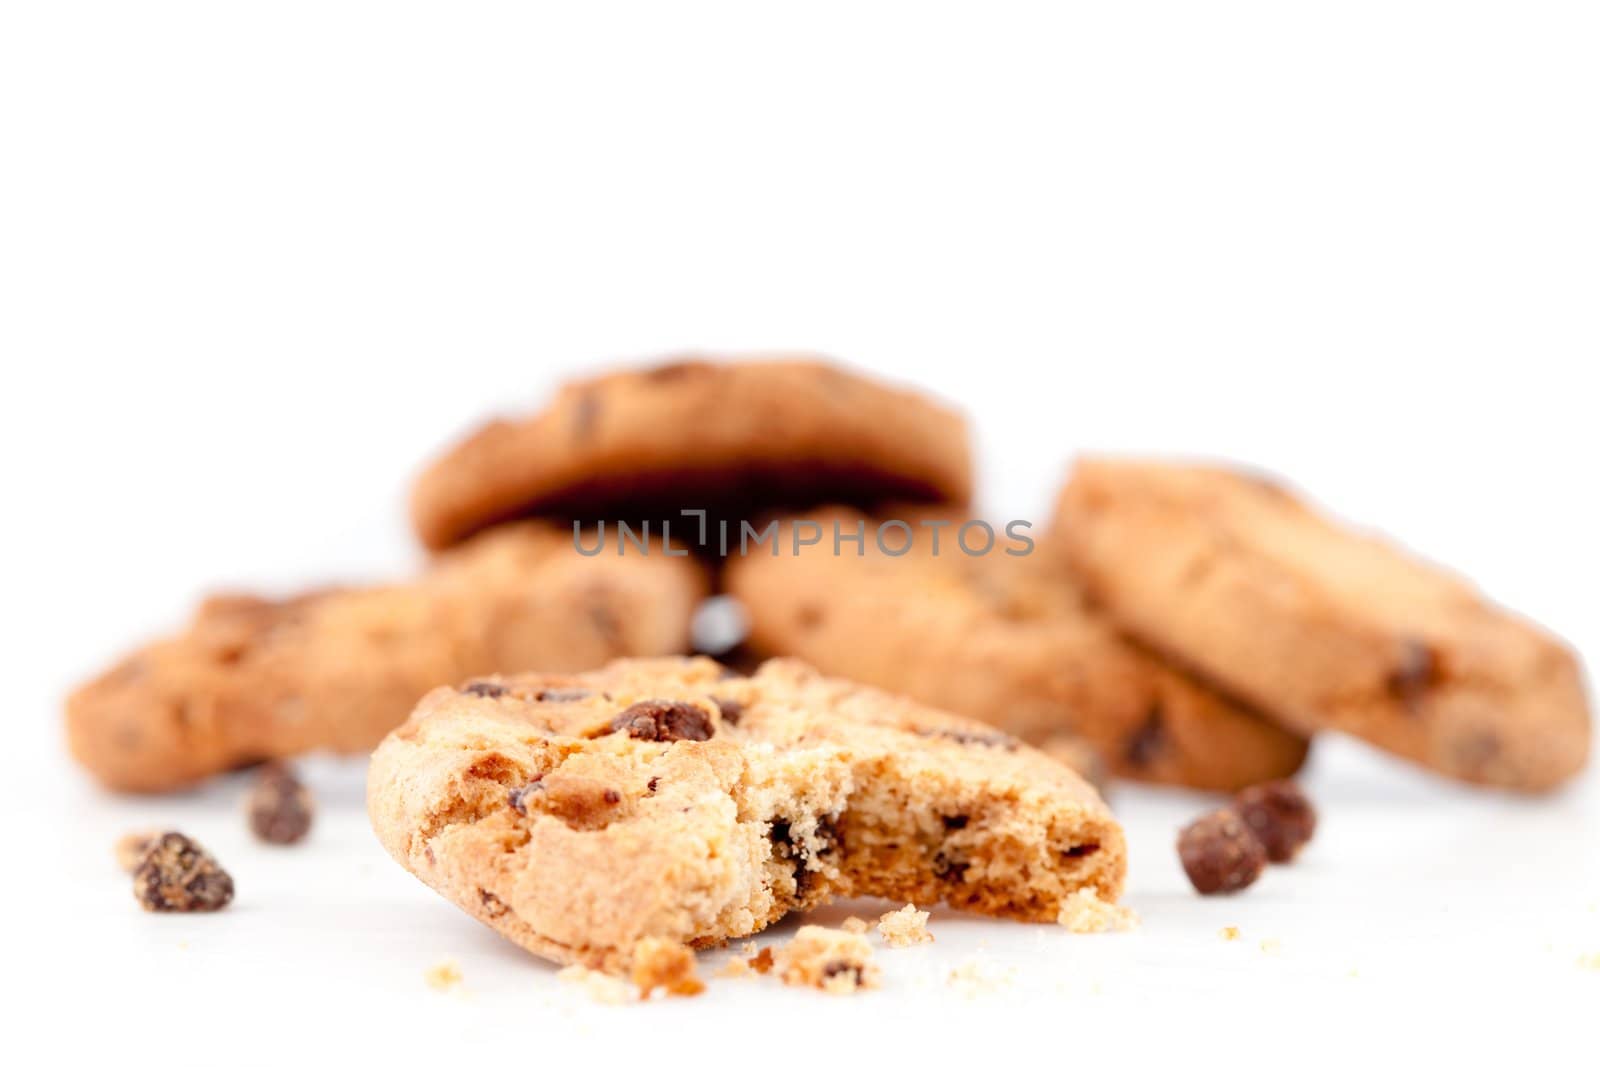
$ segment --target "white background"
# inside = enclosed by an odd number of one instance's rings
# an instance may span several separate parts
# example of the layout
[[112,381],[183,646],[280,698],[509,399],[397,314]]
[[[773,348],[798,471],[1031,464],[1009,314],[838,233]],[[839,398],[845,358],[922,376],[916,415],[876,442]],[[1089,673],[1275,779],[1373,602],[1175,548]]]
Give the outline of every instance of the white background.
[[[59,697],[118,650],[178,622],[200,590],[400,574],[415,559],[401,518],[406,482],[430,453],[489,411],[527,409],[567,373],[681,349],[817,349],[962,402],[976,419],[990,512],[1040,517],[1071,454],[1086,447],[1229,455],[1281,471],[1342,512],[1390,530],[1591,651],[1600,645],[1595,603],[1594,372],[1600,333],[1600,19],[1590,3],[965,5],[576,5],[561,15],[523,4],[11,2],[0,8],[0,333],[5,592],[6,1035],[37,1055],[93,1051],[115,1062],[316,1062],[349,1049],[367,1062],[488,1054],[525,1061],[681,1046],[704,1056],[817,1061],[878,1045],[911,1056],[1088,1060],[1163,1050],[1186,1060],[1507,1048],[1587,1060],[1600,976],[1577,959],[1600,950],[1600,797],[1593,775],[1556,798],[1523,801],[1440,784],[1346,742],[1322,745],[1307,778],[1326,821],[1306,859],[1233,900],[1199,900],[1185,886],[1170,841],[1204,797],[1124,788],[1139,934],[1096,938],[940,916],[934,948],[884,954],[889,988],[848,1002],[765,983],[715,983],[707,997],[628,1011],[598,1007],[434,897],[385,858],[364,826],[360,763],[311,765],[323,816],[307,848],[271,853],[245,835],[234,781],[163,802],[103,795],[65,760]],[[190,828],[234,870],[240,898],[221,916],[144,916],[108,857],[117,833],[168,820]],[[945,982],[951,968],[973,961],[1002,988],[968,999]],[[429,990],[422,972],[445,959],[461,965],[464,993]]]

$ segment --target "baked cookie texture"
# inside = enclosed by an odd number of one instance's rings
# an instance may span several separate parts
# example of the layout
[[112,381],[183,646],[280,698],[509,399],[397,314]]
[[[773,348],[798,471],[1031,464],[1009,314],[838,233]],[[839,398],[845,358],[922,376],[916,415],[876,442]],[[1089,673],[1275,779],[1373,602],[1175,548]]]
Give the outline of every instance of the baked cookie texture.
[[69,696],[65,712],[70,751],[104,784],[119,790],[158,791],[182,787],[222,770],[317,749],[364,753],[404,719],[421,695],[440,684],[496,670],[589,668],[619,656],[677,653],[688,648],[690,619],[708,584],[700,565],[679,556],[584,557],[574,550],[571,530],[532,521],[496,529],[438,557],[428,573],[407,585],[318,591],[280,600],[234,595],[206,599],[182,634],[147,645]]
[[1469,584],[1381,540],[1346,528],[1310,509],[1286,489],[1256,476],[1212,467],[1094,459],[1079,462],[1059,501],[1054,533],[1095,600],[1127,630],[1246,699],[1295,731],[1342,730],[1434,770],[1469,782],[1531,791],[1548,789],[1575,775],[1587,763],[1591,718],[1576,658],[1559,640],[1488,602]]
[[862,503],[891,499],[964,503],[971,494],[972,472],[964,417],[918,393],[897,389],[812,358],[759,359],[734,362],[687,360],[565,384],[545,409],[529,418],[492,421],[452,448],[423,473],[413,489],[412,512],[416,533],[428,547],[441,548],[491,524],[524,515],[623,520],[668,519],[680,536],[699,535],[696,520],[680,516],[681,508],[706,508],[710,520],[735,519],[772,506],[805,507],[831,501]]
[[1066,896],[1086,886],[1108,900],[1121,892],[1126,863],[1123,833],[1093,790],[1068,768],[990,728],[861,686],[828,679],[795,661],[771,661],[751,677],[734,676],[709,658],[624,660],[592,673],[498,677],[433,691],[373,755],[368,778],[368,810],[379,840],[398,862],[457,905],[521,946],[549,960],[626,974],[641,945],[662,937],[695,948],[715,946],[839,895],[869,895],[922,904],[938,903],[1017,920],[1052,922]]
[[[1223,791],[1292,774],[1306,758],[1307,741],[1198,683],[1127,640],[1087,604],[1057,549],[1038,541],[1028,555],[1007,555],[1021,547],[998,536],[991,552],[970,556],[960,548],[956,532],[967,516],[942,510],[898,510],[892,516],[908,526],[911,536],[851,509],[827,508],[785,521],[776,556],[766,547],[727,560],[724,587],[745,607],[750,628],[746,643],[756,652],[802,658],[824,672],[899,692],[932,706],[982,720],[1050,752],[1062,751],[1082,770],[1071,746],[1087,744],[1114,776]],[[807,520],[822,526],[823,540],[794,552],[790,529]],[[835,556],[835,524],[848,535],[865,529],[862,545],[847,541]],[[937,551],[928,522],[942,521]]]

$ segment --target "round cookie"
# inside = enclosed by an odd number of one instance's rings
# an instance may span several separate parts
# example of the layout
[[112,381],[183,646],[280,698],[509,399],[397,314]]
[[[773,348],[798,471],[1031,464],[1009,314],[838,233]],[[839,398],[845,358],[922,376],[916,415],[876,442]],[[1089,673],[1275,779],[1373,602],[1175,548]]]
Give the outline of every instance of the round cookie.
[[[763,549],[728,559],[723,583],[749,615],[748,646],[760,653],[799,657],[829,673],[900,692],[925,703],[982,720],[1050,750],[1091,747],[1115,776],[1223,791],[1290,775],[1302,764],[1308,747],[1305,739],[1261,718],[1124,639],[1088,605],[1057,552],[1041,543],[1022,556],[1023,545],[998,530],[990,552],[969,556],[957,540],[966,515],[936,510],[895,512],[911,533],[885,526],[879,543],[880,520],[848,509],[826,509],[788,520],[776,556]],[[827,531],[820,542],[795,551],[789,531],[808,521]],[[860,539],[834,544],[835,528]],[[976,529],[970,539],[974,550],[985,541]]]
[[1127,631],[1189,664],[1294,730],[1340,729],[1444,774],[1474,783],[1526,790],[1548,789],[1574,776],[1588,760],[1590,716],[1576,658],[1552,636],[1489,603],[1468,584],[1377,539],[1335,524],[1260,477],[1209,467],[1131,461],[1087,460],[1079,462],[1059,501],[1054,536],[1098,603]]
[[690,618],[707,585],[702,568],[683,557],[584,557],[574,550],[571,531],[530,521],[490,531],[438,557],[429,572],[409,584],[370,588],[322,590],[278,601],[251,596],[217,596],[203,602],[184,634],[149,644],[72,694],[67,702],[66,723],[70,751],[104,784],[121,790],[156,791],[177,788],[238,765],[325,748],[343,752],[365,752],[400,722],[428,689],[478,673],[534,668],[583,669],[619,656],[681,652],[687,648]]
[[706,509],[709,519],[738,518],[772,506],[801,507],[832,501],[866,503],[892,499],[964,503],[971,493],[971,465],[965,422],[959,414],[917,393],[896,389],[817,360],[788,359],[717,363],[693,360],[616,373],[565,385],[543,411],[524,419],[492,421],[449,450],[421,475],[412,492],[412,515],[417,534],[429,548],[445,547],[481,528],[518,516],[538,514],[567,518],[671,521],[678,537],[698,534],[696,520],[681,515],[682,509]]
[[704,658],[621,661],[596,672],[484,679],[429,694],[409,721],[378,746],[368,774],[368,809],[379,840],[400,864],[461,908],[529,951],[555,961],[623,972],[664,943],[704,948],[756,932],[791,911],[813,907],[836,895],[868,895],[925,905],[937,903],[1024,921],[1056,921],[1067,899],[1085,887],[1109,902],[1121,892],[1126,863],[1123,833],[1093,790],[1068,768],[994,730],[861,686],[825,679],[797,661],[772,661],[745,679]]

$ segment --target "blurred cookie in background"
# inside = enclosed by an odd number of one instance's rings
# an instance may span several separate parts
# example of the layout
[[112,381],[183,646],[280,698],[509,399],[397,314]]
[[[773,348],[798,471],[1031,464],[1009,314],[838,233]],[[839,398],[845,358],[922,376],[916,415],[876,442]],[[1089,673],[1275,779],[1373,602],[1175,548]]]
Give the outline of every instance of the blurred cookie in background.
[[412,498],[413,527],[426,546],[440,549],[492,524],[527,515],[610,520],[670,520],[674,536],[699,545],[697,522],[681,515],[683,509],[704,509],[709,527],[774,507],[796,509],[834,502],[866,506],[892,500],[966,504],[973,480],[964,416],[918,392],[893,387],[812,357],[713,361],[690,359],[608,374],[564,385],[544,409],[527,417],[491,421],[444,453],[417,479]]
[[1548,789],[1575,775],[1589,758],[1590,713],[1576,657],[1560,640],[1486,600],[1472,585],[1378,538],[1350,529],[1312,510],[1285,488],[1256,474],[1199,465],[1089,458],[1078,463],[1060,497],[1052,536],[1094,599],[1120,627],[1238,693],[1293,731],[1342,730],[1448,776],[1480,784],[1527,790]]
[[727,559],[724,584],[749,616],[748,648],[762,654],[798,657],[824,672],[899,692],[935,707],[976,718],[1056,753],[1092,750],[1113,776],[1223,791],[1293,774],[1306,759],[1307,740],[1252,713],[1119,636],[1109,623],[1088,606],[1057,552],[1033,540],[1024,526],[962,530],[971,518],[957,511],[922,508],[875,517],[849,509],[830,508],[784,519],[772,552],[764,545]]
[[687,650],[691,616],[708,583],[701,565],[682,557],[586,557],[574,551],[571,529],[528,521],[490,531],[438,556],[429,571],[409,583],[375,587],[319,590],[279,600],[246,595],[215,596],[203,602],[184,632],[143,647],[69,696],[65,714],[72,755],[107,786],[135,792],[178,788],[220,771],[319,749],[364,753],[400,722],[426,691],[474,675],[531,669],[582,670],[619,657],[678,653]]

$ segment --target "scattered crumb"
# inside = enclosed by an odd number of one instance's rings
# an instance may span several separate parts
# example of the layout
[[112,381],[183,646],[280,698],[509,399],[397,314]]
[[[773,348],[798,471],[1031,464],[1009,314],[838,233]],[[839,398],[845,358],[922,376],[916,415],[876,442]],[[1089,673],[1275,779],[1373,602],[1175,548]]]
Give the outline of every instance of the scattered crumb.
[[152,830],[127,833],[116,841],[114,847],[114,856],[119,869],[131,874],[139,865],[150,846],[163,832]]
[[428,985],[435,990],[446,991],[453,989],[462,982],[462,974],[457,965],[452,962],[445,962],[428,969],[424,976]]
[[1268,955],[1278,955],[1281,951],[1282,946],[1280,941],[1276,938],[1268,938],[1261,941],[1259,947],[1261,952]]
[[743,956],[747,959],[753,959],[761,950],[755,941],[746,941],[742,947]]
[[748,959],[741,957],[731,957],[717,973],[717,977],[730,978],[744,978],[753,976],[755,972]]
[[852,933],[865,933],[870,927],[866,921],[856,916],[850,916],[843,921],[841,927],[844,931]]
[[878,919],[877,928],[884,941],[892,947],[904,947],[933,941],[934,937],[926,928],[930,914],[920,910],[908,903],[903,909],[886,913]]
[[861,989],[878,985],[879,970],[871,961],[872,947],[863,934],[833,930],[815,925],[805,925],[775,954],[773,961],[780,977],[786,985],[805,985],[836,995],[852,994]]
[[1594,952],[1581,955],[1578,960],[1579,966],[1587,969],[1600,971],[1600,952]]
[[996,992],[1010,984],[1010,975],[997,976],[984,973],[976,961],[969,961],[954,968],[949,972],[948,983],[952,989],[970,999],[983,994]]
[[635,999],[635,994],[629,983],[617,977],[577,964],[563,968],[557,974],[558,979],[578,986],[595,1002],[610,1004],[623,1004]]
[[1080,934],[1131,930],[1138,926],[1138,917],[1132,910],[1124,906],[1101,900],[1091,887],[1083,887],[1063,900],[1057,921],[1071,932]]
[[1236,941],[1240,939],[1241,935],[1239,928],[1236,926],[1231,925],[1222,927],[1218,934],[1224,941]]
[[775,963],[773,951],[767,947],[763,947],[750,958],[750,966],[757,974],[764,975],[771,971]]
[[705,984],[697,977],[695,955],[691,949],[678,942],[661,938],[644,938],[635,948],[631,968],[631,979],[639,991],[640,999],[647,999],[655,989],[660,988],[675,996],[692,996],[705,992]]

